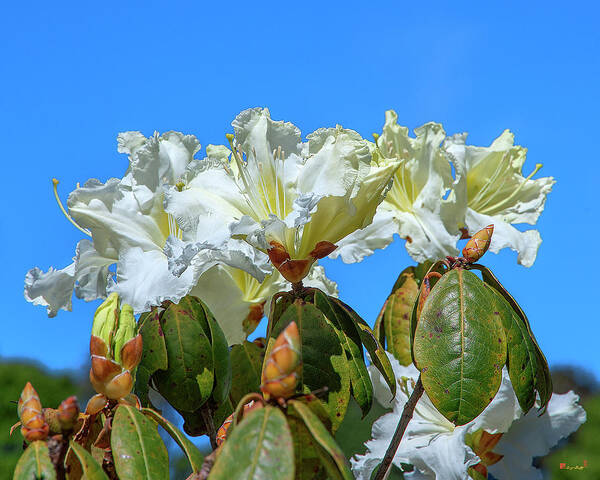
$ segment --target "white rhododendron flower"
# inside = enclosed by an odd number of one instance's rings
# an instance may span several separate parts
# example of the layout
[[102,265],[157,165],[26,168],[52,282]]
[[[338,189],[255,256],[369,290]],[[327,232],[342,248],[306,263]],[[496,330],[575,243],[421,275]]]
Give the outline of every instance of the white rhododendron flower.
[[378,248],[385,248],[393,239],[395,233],[406,240],[406,248],[411,257],[418,262],[441,259],[448,255],[457,256],[456,242],[466,233],[472,234],[491,224],[495,226],[490,250],[496,253],[503,248],[508,247],[518,252],[518,262],[525,266],[532,266],[542,239],[536,230],[521,232],[512,225],[522,223],[535,224],[543,209],[546,197],[554,183],[554,178],[548,177],[532,180],[540,165],[526,179],[521,173],[526,157],[526,148],[514,145],[513,135],[507,130],[488,147],[466,146],[466,133],[447,137],[441,125],[429,123],[415,130],[416,138],[409,137],[407,128],[398,125],[396,113],[388,110],[382,135],[378,137],[376,155],[401,159],[401,165],[396,172],[393,186],[379,207],[371,225],[345,238],[331,257],[341,256],[345,263],[360,261]]
[[[393,461],[399,469],[402,463],[414,465],[414,472],[404,474],[406,478],[456,480],[468,478],[468,469],[485,467],[499,480],[524,479],[541,479],[541,473],[531,465],[533,456],[543,455],[562,438],[577,430],[585,420],[585,411],[577,403],[579,398],[571,392],[564,395],[553,394],[545,414],[539,416],[535,408],[525,415],[521,411],[505,367],[500,388],[493,400],[477,418],[462,426],[455,426],[436,410],[425,392],[419,400]],[[404,368],[392,355],[387,353],[399,385],[395,400],[378,370],[372,366],[368,367],[377,401],[386,408],[393,408],[392,412],[381,417],[373,424],[371,440],[366,443],[367,452],[352,459],[352,467],[357,480],[367,480],[382,461],[419,373],[413,364]],[[485,451],[475,439],[479,438],[483,431],[498,442],[491,452]]]
[[448,157],[441,146],[446,136],[444,129],[438,123],[428,123],[415,130],[416,138],[409,136],[408,128],[398,125],[396,112],[387,110],[382,134],[377,139],[377,158],[398,159],[402,162],[395,174],[392,187],[379,207],[371,225],[347,238],[332,256],[340,255],[345,263],[360,261],[364,256],[372,254],[374,249],[384,248],[392,241],[394,233],[406,240],[406,248],[411,257],[418,262],[457,254],[456,243],[460,236],[459,226],[464,216],[464,206],[459,203],[454,190],[461,178],[454,179]]
[[532,180],[533,175],[542,167],[540,163],[527,178],[523,177],[522,170],[526,157],[527,149],[514,144],[514,135],[507,130],[488,147],[478,147],[465,144],[467,134],[454,135],[445,141],[445,150],[449,152],[457,166],[463,173],[464,179],[460,184],[460,195],[467,204],[465,219],[464,223],[469,233],[473,234],[487,225],[494,224],[494,233],[490,247],[490,251],[497,252],[503,248],[508,247],[518,252],[518,263],[528,267],[534,263],[541,240],[538,230],[529,230],[521,232],[511,225],[524,223],[534,225],[543,210],[546,197],[555,182],[551,176]]
[[[149,310],[153,305],[159,305],[166,300],[177,301],[191,290],[200,274],[219,262],[235,265],[239,262],[250,263],[255,267],[253,273],[260,278],[271,270],[266,255],[260,258],[255,251],[242,241],[231,240],[228,249],[221,251],[203,249],[198,257],[195,268],[178,277],[169,272],[167,256],[163,252],[168,238],[183,239],[184,235],[173,218],[163,209],[164,185],[177,183],[191,163],[201,163],[193,157],[200,147],[195,137],[173,132],[146,138],[138,132],[126,132],[118,136],[119,152],[129,154],[129,167],[123,179],[111,178],[105,184],[93,178],[69,194],[67,218],[92,239],[79,242],[73,263],[61,270],[50,269],[46,274],[36,267],[27,273],[25,284],[25,297],[35,304],[47,306],[49,316],[54,316],[59,309],[71,310],[71,296],[74,288],[77,296],[88,301],[105,297],[113,290],[138,313]],[[109,270],[112,264],[116,264],[116,273]],[[251,261],[246,260],[245,255],[250,255]]]
[[[245,338],[257,327],[264,315],[268,315],[272,296],[276,293],[289,289],[289,284],[277,270],[267,276],[263,282],[258,282],[253,276],[242,270],[224,265],[217,265],[209,270],[200,277],[196,286],[191,290],[190,294],[200,297],[207,305],[218,321],[224,333],[229,345],[242,343]],[[338,297],[337,284],[326,277],[323,267],[315,265],[304,280],[304,286],[318,288],[328,295]]]
[[170,187],[166,197],[166,209],[192,241],[182,242],[173,241],[169,251],[173,273],[180,274],[195,263],[198,249],[207,245],[218,249],[231,236],[244,240],[261,252],[268,253],[273,263],[287,280],[297,283],[306,275],[314,261],[331,253],[336,243],[354,231],[369,225],[399,163],[396,159],[381,158],[376,163],[372,157],[373,145],[355,132],[341,127],[320,129],[307,136],[307,141],[302,143],[300,131],[291,123],[271,120],[268,109],[255,108],[240,113],[233,122],[235,136],[230,136],[231,150],[221,146],[207,148],[208,157],[199,168],[190,170],[182,188]]

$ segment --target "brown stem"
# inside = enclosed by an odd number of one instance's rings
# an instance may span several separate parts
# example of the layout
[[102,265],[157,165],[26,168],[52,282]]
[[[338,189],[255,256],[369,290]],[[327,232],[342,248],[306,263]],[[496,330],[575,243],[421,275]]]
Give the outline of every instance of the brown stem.
[[300,281],[298,282],[290,284],[292,285],[292,292],[295,297],[299,297],[304,290],[304,287],[302,281]]
[[201,468],[200,472],[192,474],[187,480],[205,480],[207,479],[214,464],[216,459],[216,451],[213,451],[212,453],[205,457],[203,464]]
[[110,480],[119,480],[114,463],[112,452],[110,448],[104,450],[104,455],[102,467],[104,471],[107,475]]
[[410,397],[405,405],[398,425],[386,452],[383,460],[373,480],[383,480],[386,476],[390,467],[404,433],[413,415],[414,410],[419,399],[424,392],[424,389],[421,380],[420,374]]
[[61,435],[57,435],[50,438],[48,441],[49,456],[55,468],[57,480],[66,480],[66,472],[64,464],[65,457],[68,449],[68,437]]
[[203,420],[206,427],[209,438],[210,438],[211,446],[213,450],[217,448],[216,437],[216,432],[217,434],[212,416],[212,410],[207,405],[206,408],[202,408],[200,409]]

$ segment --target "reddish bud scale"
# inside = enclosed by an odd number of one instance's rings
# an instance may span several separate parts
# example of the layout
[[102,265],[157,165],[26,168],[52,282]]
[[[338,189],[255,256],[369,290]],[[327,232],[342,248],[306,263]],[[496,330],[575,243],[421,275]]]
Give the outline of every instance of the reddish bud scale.
[[129,395],[133,387],[133,377],[131,372],[140,362],[143,348],[141,335],[138,335],[125,343],[121,349],[121,364],[107,357],[107,349],[105,344],[101,338],[92,335],[90,344],[91,366],[89,378],[92,385],[97,392],[112,400],[119,400]]
[[18,413],[22,424],[21,431],[24,437],[29,443],[37,440],[44,440],[49,435],[49,426],[45,420],[40,399],[37,393],[29,381],[27,383],[21,394],[18,404]]
[[329,241],[321,241],[316,244],[314,249],[309,254],[307,258],[301,259],[291,259],[290,255],[282,244],[272,240],[270,243],[271,248],[267,252],[272,263],[278,270],[285,279],[292,283],[296,283],[301,282],[304,277],[308,274],[314,262],[319,259],[323,258],[333,252],[338,247]]
[[[228,430],[233,422],[233,418],[234,414],[233,413],[227,417],[217,432],[216,439],[217,446],[220,446],[226,439]],[[262,404],[252,401],[243,406],[244,415],[257,408],[262,408]]]
[[503,434],[501,433],[491,434],[484,430],[480,430],[474,434],[470,442],[471,448],[480,459],[479,463],[471,467],[472,468],[487,478],[487,467],[493,465],[501,460],[503,456],[492,451],[500,440]]
[[284,399],[288,398],[294,394],[298,380],[298,374],[301,367],[300,342],[298,327],[295,322],[291,322],[281,333],[278,337],[266,362],[262,374],[262,379],[261,390],[267,398],[271,396]]
[[494,229],[494,225],[492,224],[474,234],[465,246],[462,252],[463,257],[470,263],[477,262],[487,251],[490,245]]
[[70,396],[61,403],[58,409],[58,419],[63,429],[68,430],[72,429],[79,417],[79,408],[76,396]]

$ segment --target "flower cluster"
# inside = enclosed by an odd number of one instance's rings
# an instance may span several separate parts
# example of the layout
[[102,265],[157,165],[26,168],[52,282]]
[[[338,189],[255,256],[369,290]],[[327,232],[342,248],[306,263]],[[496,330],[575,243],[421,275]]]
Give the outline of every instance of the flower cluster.
[[258,323],[272,295],[289,282],[327,288],[328,293],[335,293],[335,286],[314,263],[320,258],[341,256],[345,262],[355,262],[389,244],[396,233],[407,240],[406,247],[411,256],[419,262],[457,254],[456,240],[493,222],[496,230],[490,248],[494,252],[508,246],[518,251],[520,264],[532,265],[541,240],[537,230],[518,231],[512,223],[535,223],[554,181],[551,177],[534,180],[521,176],[526,150],[513,144],[513,135],[506,131],[489,147],[466,146],[464,134],[447,137],[441,125],[431,122],[417,129],[415,138],[409,136],[408,129],[398,125],[396,113],[388,110],[383,130],[374,143],[363,139],[357,132],[340,127],[321,128],[302,139],[299,129],[291,123],[272,120],[267,109],[255,108],[241,112],[232,123],[234,133],[227,135],[229,145],[208,145],[205,159],[195,159],[201,145],[194,136],[171,132],[146,138],[139,132],[125,132],[118,136],[118,150],[130,158],[125,176],[104,182],[91,179],[70,194],[65,210],[55,189],[56,198],[67,218],[89,238],[78,242],[73,263],[62,269],[30,269],[25,280],[25,297],[34,304],[46,306],[50,317],[61,309],[70,310],[72,293],[87,301],[104,298],[114,291],[138,314],[191,293],[203,299],[215,313],[230,344],[240,342]]
[[542,239],[536,230],[520,231],[511,224],[535,224],[543,209],[546,197],[555,182],[551,176],[533,180],[532,176],[542,167],[539,163],[529,176],[523,178],[522,171],[527,149],[514,145],[514,135],[507,130],[488,147],[466,146],[466,133],[447,137],[442,125],[430,122],[415,130],[416,138],[409,136],[408,128],[398,125],[396,112],[388,110],[382,134],[377,137],[376,157],[401,159],[401,164],[395,174],[393,186],[379,207],[372,223],[366,228],[358,231],[341,242],[332,256],[341,256],[345,263],[356,262],[391,243],[394,233],[407,240],[406,247],[413,260],[421,262],[457,255],[456,242],[493,223],[495,230],[490,250],[497,253],[502,248],[509,247],[518,252],[518,263],[530,267],[534,262]]

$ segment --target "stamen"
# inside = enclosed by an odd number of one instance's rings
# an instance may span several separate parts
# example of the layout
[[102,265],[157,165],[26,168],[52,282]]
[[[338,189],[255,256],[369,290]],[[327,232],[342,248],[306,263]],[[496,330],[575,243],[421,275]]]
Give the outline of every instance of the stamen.
[[[57,188],[59,181],[55,178],[52,179],[54,194],[59,207],[66,218],[79,230],[87,236],[92,237],[91,232],[87,229],[83,228],[77,224],[65,209],[58,195]],[[79,184],[77,184],[77,185],[79,189]]]

